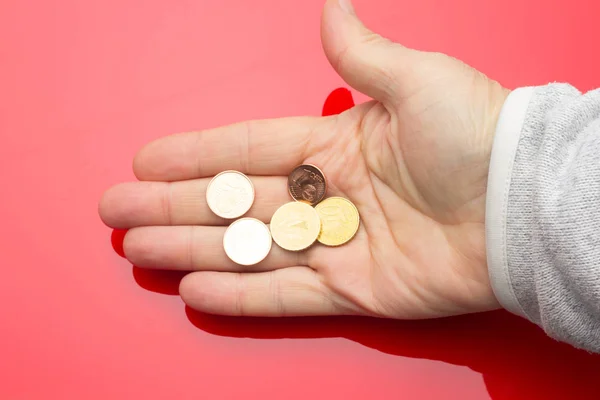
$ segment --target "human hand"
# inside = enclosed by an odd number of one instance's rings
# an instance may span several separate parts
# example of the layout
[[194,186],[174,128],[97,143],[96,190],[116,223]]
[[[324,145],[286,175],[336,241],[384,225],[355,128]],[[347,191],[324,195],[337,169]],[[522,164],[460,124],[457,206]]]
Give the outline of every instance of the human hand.
[[[128,229],[123,245],[127,258],[138,267],[195,270],[183,278],[179,291],[186,304],[198,310],[215,314],[269,316],[354,314],[398,318],[426,318],[489,310],[499,307],[491,289],[486,264],[484,221],[488,167],[496,121],[508,91],[479,72],[448,56],[412,50],[391,42],[365,29],[344,0],[329,0],[323,8],[322,41],[326,56],[343,79],[351,86],[374,99],[335,116],[290,118],[246,122],[210,130],[169,136],[149,144],[136,155],[133,169],[140,182],[119,184],[106,192],[98,206],[103,221],[111,227]],[[227,222],[212,214],[205,202],[205,190],[212,176],[229,168],[247,173],[255,185],[256,199],[248,215],[267,222],[278,207],[290,200],[286,183],[288,173],[302,162],[317,165],[328,178],[328,196],[343,196],[353,201],[361,214],[361,226],[354,239],[342,247],[332,248],[317,244],[300,253],[286,252],[275,245],[263,263],[248,267],[233,264],[226,256],[221,243]]]

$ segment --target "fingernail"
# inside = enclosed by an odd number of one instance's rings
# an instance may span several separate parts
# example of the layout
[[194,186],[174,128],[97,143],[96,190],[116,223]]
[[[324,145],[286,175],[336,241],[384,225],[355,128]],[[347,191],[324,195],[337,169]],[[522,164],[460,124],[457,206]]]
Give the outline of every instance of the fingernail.
[[339,4],[342,9],[348,13],[354,15],[355,13],[353,6],[350,0],[339,0]]

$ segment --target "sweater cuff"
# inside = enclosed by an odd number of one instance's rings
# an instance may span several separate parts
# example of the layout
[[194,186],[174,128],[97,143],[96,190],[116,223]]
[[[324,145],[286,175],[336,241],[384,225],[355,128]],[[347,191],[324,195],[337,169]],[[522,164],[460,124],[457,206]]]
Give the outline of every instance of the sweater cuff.
[[488,269],[492,288],[497,299],[504,308],[513,313],[527,318],[514,292],[508,267],[506,230],[508,198],[512,172],[517,148],[525,120],[528,107],[534,91],[534,87],[526,87],[513,90],[507,98],[501,110],[496,129],[491,155],[488,178],[486,202],[486,245]]

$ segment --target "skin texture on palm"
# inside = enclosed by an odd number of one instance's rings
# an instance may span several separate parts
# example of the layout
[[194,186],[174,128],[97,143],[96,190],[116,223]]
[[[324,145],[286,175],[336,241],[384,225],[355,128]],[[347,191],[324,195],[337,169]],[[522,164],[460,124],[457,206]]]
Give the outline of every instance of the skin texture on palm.
[[[484,214],[488,167],[496,119],[508,92],[497,83],[455,59],[439,54],[417,52],[386,40],[365,28],[346,2],[327,1],[322,16],[322,42],[327,58],[347,83],[375,100],[356,106],[341,114],[318,118],[301,117],[245,122],[210,130],[169,136],[147,145],[136,156],[133,167],[139,182],[120,184],[108,190],[100,203],[100,216],[111,227],[129,229],[124,241],[124,252],[128,259],[141,267],[192,270],[181,282],[180,293],[186,304],[201,311],[218,314],[275,316],[355,314],[397,318],[427,318],[488,310],[499,307],[490,287],[485,258]],[[256,188],[256,200],[248,215],[268,223],[275,209],[290,200],[285,183],[287,174],[300,163],[313,163],[324,171],[329,183],[328,195],[348,197],[359,208],[362,224],[355,238],[343,247],[333,248],[317,245],[301,253],[286,252],[275,246],[269,256],[257,266],[243,267],[230,262],[222,249],[222,239],[227,222],[213,215],[203,199],[210,177],[228,168],[248,173]]]

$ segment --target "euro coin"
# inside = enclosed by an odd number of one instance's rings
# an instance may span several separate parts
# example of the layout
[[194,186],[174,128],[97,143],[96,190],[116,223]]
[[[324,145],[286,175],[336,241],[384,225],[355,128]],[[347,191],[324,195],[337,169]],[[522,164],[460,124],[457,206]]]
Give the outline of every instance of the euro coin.
[[270,228],[273,239],[281,248],[291,251],[301,251],[311,246],[316,240],[320,232],[321,224],[319,216],[314,208],[307,203],[299,202],[292,202],[282,205],[274,214],[270,223]]
[[209,183],[206,194],[207,203],[210,209],[217,215],[223,218],[230,219],[238,218],[246,213],[252,205],[254,200],[254,188],[252,183],[248,177],[241,172],[233,171],[224,171],[215,176]]
[[313,165],[304,164],[296,167],[288,177],[288,190],[290,194],[295,200],[308,202],[313,206],[321,201],[325,195],[327,186],[324,175],[320,169]]
[[235,221],[229,226],[225,232],[223,240],[223,244],[225,252],[230,259],[236,263],[242,265],[253,265],[258,263],[264,259],[270,252],[272,244],[272,239],[269,229],[266,224],[254,218],[242,218]]
[[338,246],[346,243],[354,237],[359,228],[360,220],[358,211],[354,204],[349,200],[341,197],[330,197],[317,204],[315,209],[319,216],[321,221],[321,231],[317,240],[321,243],[328,246]]

